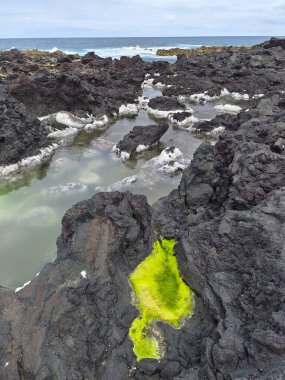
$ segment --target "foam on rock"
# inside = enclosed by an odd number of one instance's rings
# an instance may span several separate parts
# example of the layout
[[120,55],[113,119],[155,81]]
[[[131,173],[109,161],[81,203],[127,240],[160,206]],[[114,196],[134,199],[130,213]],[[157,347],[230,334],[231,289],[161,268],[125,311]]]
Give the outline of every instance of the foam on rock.
[[122,161],[126,161],[132,157],[137,153],[141,153],[143,151],[154,147],[158,144],[160,139],[167,130],[169,126],[166,124],[154,124],[156,125],[144,126],[135,126],[131,132],[124,136],[122,140],[117,144],[112,149],[117,155],[121,157]]
[[138,108],[136,104],[128,104],[126,105],[122,105],[119,109],[119,115],[122,116],[133,116],[138,114]]
[[222,105],[218,105],[214,107],[217,111],[224,113],[234,114],[238,114],[242,109],[241,107],[234,105],[228,104],[224,104]]
[[0,176],[6,176],[26,168],[31,168],[40,164],[51,156],[58,147],[58,145],[57,144],[53,144],[45,148],[41,149],[40,148],[40,153],[37,155],[25,158],[16,164],[13,164],[5,166],[0,166]]

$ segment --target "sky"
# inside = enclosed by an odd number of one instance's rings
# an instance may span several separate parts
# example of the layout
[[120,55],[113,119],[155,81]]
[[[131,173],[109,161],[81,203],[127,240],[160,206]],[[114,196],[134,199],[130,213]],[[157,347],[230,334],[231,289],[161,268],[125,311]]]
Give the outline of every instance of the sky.
[[225,36],[229,35],[278,36],[284,35],[285,25],[285,0],[146,0],[0,0],[0,38],[37,37],[101,37],[186,36]]

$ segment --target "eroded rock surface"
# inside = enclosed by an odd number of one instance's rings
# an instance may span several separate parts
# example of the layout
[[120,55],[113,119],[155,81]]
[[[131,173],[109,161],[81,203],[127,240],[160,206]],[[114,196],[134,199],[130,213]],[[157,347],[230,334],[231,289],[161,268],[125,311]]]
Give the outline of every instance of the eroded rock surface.
[[46,132],[39,120],[28,112],[25,106],[10,95],[6,93],[2,93],[0,96],[0,167],[7,165],[14,164],[27,157],[36,155],[40,153],[40,148],[45,148],[48,144],[46,136]]
[[262,45],[249,49],[241,49],[237,51],[235,48],[231,47],[224,49],[220,52],[211,52],[190,57],[184,56],[178,56],[177,63],[171,66],[172,75],[169,75],[169,70],[160,69],[160,78],[154,78],[154,83],[159,82],[163,83],[166,87],[163,91],[163,95],[171,96],[174,95],[188,95],[207,92],[207,96],[220,96],[222,90],[225,88],[230,92],[236,92],[242,94],[247,94],[251,97],[257,94],[265,94],[273,90],[284,90],[285,86],[285,58],[284,39],[274,39]]
[[7,379],[109,379],[114,378],[123,380],[129,377],[130,370],[135,360],[128,332],[133,320],[138,314],[137,309],[132,305],[131,290],[127,277],[151,251],[153,238],[151,228],[150,209],[144,196],[134,196],[129,193],[100,193],[87,201],[81,202],[68,211],[63,220],[63,230],[58,242],[58,255],[55,263],[47,265],[31,283],[17,294],[5,289],[0,289],[0,353],[0,379]]
[[121,156],[123,160],[131,158],[135,153],[139,153],[154,146],[158,144],[160,139],[168,129],[168,124],[161,124],[163,123],[146,126],[135,126],[131,132],[124,136],[122,140],[115,146],[115,151]]
[[[77,55],[69,55],[59,52],[51,53],[34,50],[24,52],[13,49],[10,51],[0,52],[0,88],[1,104],[7,108],[6,112],[0,110],[2,121],[0,136],[1,151],[0,166],[14,164],[24,158],[37,154],[42,147],[46,145],[46,136],[52,131],[45,127],[50,120],[48,127],[52,126],[60,129],[67,126],[50,118],[41,124],[36,118],[56,114],[62,111],[71,113],[76,117],[97,120],[99,125],[106,124],[106,120],[117,115],[122,104],[133,103],[142,93],[141,85],[144,79],[146,63],[138,56],[131,58],[123,57],[119,60],[110,58],[104,59],[90,52],[84,58]],[[92,124],[91,129],[97,127]],[[73,122],[68,126],[73,126]]]
[[[58,254],[55,262],[47,265],[35,279],[17,294],[0,287],[0,379],[11,380],[91,379],[178,380],[282,380],[285,374],[284,293],[285,269],[284,254],[285,218],[285,105],[284,88],[284,49],[271,40],[268,47],[258,47],[252,52],[233,52],[229,49],[210,57],[181,58],[174,67],[182,73],[168,78],[170,67],[167,63],[146,64],[148,69],[164,72],[167,83],[175,85],[165,91],[190,93],[210,89],[213,96],[226,84],[229,91],[246,91],[253,96],[258,90],[265,94],[264,98],[251,100],[247,110],[235,115],[220,115],[214,120],[198,124],[197,129],[206,133],[222,126],[225,130],[215,145],[205,142],[198,148],[189,167],[184,170],[179,188],[150,208],[144,197],[123,193],[102,193],[76,205],[64,216],[62,233],[58,241]],[[178,240],[176,254],[182,276],[195,293],[195,306],[192,318],[187,319],[180,330],[174,330],[169,324],[157,323],[156,330],[165,347],[165,354],[160,361],[144,359],[137,363],[129,333],[129,329],[138,312],[133,303],[128,276],[151,251],[152,243],[158,238],[170,238]],[[103,68],[110,64],[91,54],[80,61],[80,65]],[[127,70],[131,60],[123,59],[114,64]],[[134,151],[144,141],[130,144],[130,151]],[[60,66],[72,64],[74,57],[60,62]],[[173,154],[176,149],[170,148],[165,153]],[[191,80],[191,90],[184,84]],[[23,57],[14,51],[17,60]],[[218,61],[224,68],[217,70]]]

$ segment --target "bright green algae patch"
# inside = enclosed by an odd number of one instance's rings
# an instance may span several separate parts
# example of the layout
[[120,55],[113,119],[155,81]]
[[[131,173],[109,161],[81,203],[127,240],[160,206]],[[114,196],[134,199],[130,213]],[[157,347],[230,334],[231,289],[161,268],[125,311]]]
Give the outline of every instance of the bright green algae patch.
[[158,320],[170,323],[174,328],[179,328],[181,319],[190,315],[192,311],[192,291],[182,279],[179,271],[176,257],[174,253],[175,240],[162,240],[155,243],[151,253],[136,269],[130,276],[130,280],[134,290],[137,300],[137,305],[140,311],[140,316],[134,320],[129,332],[131,338],[134,344],[134,350],[138,361],[144,358],[160,359],[158,340],[151,336],[150,329],[151,325],[154,321]]

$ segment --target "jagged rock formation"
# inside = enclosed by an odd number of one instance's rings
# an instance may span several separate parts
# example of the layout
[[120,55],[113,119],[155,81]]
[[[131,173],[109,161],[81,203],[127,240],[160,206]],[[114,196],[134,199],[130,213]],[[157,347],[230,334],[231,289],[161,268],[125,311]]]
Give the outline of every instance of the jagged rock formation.
[[22,159],[38,153],[39,149],[47,145],[46,137],[50,131],[42,125],[36,117],[44,116],[56,113],[60,111],[71,111],[75,116],[85,118],[93,115],[96,119],[106,115],[112,118],[117,115],[122,104],[133,103],[142,92],[141,85],[145,76],[144,70],[146,65],[140,57],[127,58],[123,56],[120,60],[104,59],[90,53],[83,57],[67,55],[60,52],[50,53],[35,51],[22,52],[15,49],[8,52],[0,52],[0,97],[1,105],[0,116],[1,120],[0,133],[1,150],[0,155],[0,166],[14,164]]
[[5,165],[14,164],[27,157],[36,155],[40,153],[40,148],[45,148],[48,144],[46,136],[46,132],[39,120],[28,112],[25,106],[10,95],[6,93],[0,93],[0,167]]
[[284,39],[277,39],[251,49],[247,49],[236,51],[236,49],[229,47],[220,52],[214,53],[207,53],[191,57],[183,56],[178,56],[176,64],[172,65],[172,75],[162,67],[160,69],[160,78],[154,78],[154,83],[161,82],[167,86],[163,91],[163,95],[169,96],[176,95],[189,95],[197,93],[203,93],[207,90],[209,96],[218,96],[225,87],[231,92],[245,93],[251,96],[258,94],[264,94],[274,90],[284,90],[285,86],[285,58]]
[[144,126],[135,126],[132,131],[123,137],[123,139],[118,142],[115,147],[115,151],[121,156],[123,160],[126,159],[132,158],[135,153],[139,153],[144,150],[149,149],[155,146],[159,143],[160,138],[165,134],[168,128],[168,124],[162,124]]
[[148,106],[153,109],[157,109],[163,111],[175,111],[179,110],[183,111],[185,110],[185,106],[178,102],[176,98],[167,97],[159,96],[160,97],[156,97],[149,100]]
[[[229,90],[250,90],[252,94],[260,87],[267,96],[252,102],[252,107],[236,116],[220,116],[213,120],[199,125],[199,130],[207,132],[221,125],[226,129],[215,146],[205,142],[197,149],[191,164],[184,172],[179,188],[150,208],[144,197],[123,193],[102,193],[76,205],[64,216],[62,233],[58,241],[58,254],[55,262],[46,266],[34,280],[17,294],[7,289],[0,288],[0,379],[7,380],[95,379],[174,380],[258,380],[283,380],[285,371],[284,283],[285,279],[284,245],[285,227],[285,95],[280,92],[269,93],[270,85],[276,91],[284,86],[284,48],[278,46],[267,49],[259,46],[249,58],[244,51],[233,57],[229,51],[217,54],[216,58],[209,58],[208,65],[230,59],[228,67],[231,73],[249,72],[234,84],[228,71],[223,74],[217,72],[211,78],[220,78],[219,84],[209,81],[210,75],[202,76],[205,68],[198,57],[190,61],[183,58],[176,66],[182,73],[175,90],[188,69],[192,78],[195,64],[197,76],[200,70],[201,89],[209,82],[214,90],[228,81]],[[178,242],[176,253],[182,276],[195,293],[194,315],[178,331],[164,323],[157,323],[156,329],[165,346],[165,355],[160,361],[144,359],[137,364],[128,330],[138,313],[132,302],[132,292],[127,277],[151,251],[153,242],[158,238],[175,238]],[[99,59],[87,55],[83,65],[104,65]],[[152,67],[167,71],[168,65],[155,63]],[[192,81],[194,88],[199,83]],[[123,59],[121,65],[129,62]]]
[[151,230],[150,209],[144,197],[117,193],[101,193],[87,201],[81,202],[68,211],[63,220],[63,230],[58,242],[58,255],[55,262],[44,267],[40,274],[32,283],[17,294],[6,289],[0,289],[0,353],[0,379],[7,379],[100,379],[109,379],[114,378],[123,380],[129,377],[130,370],[135,361],[128,332],[133,320],[137,317],[138,312],[131,302],[131,289],[127,277],[150,252],[153,239]]

